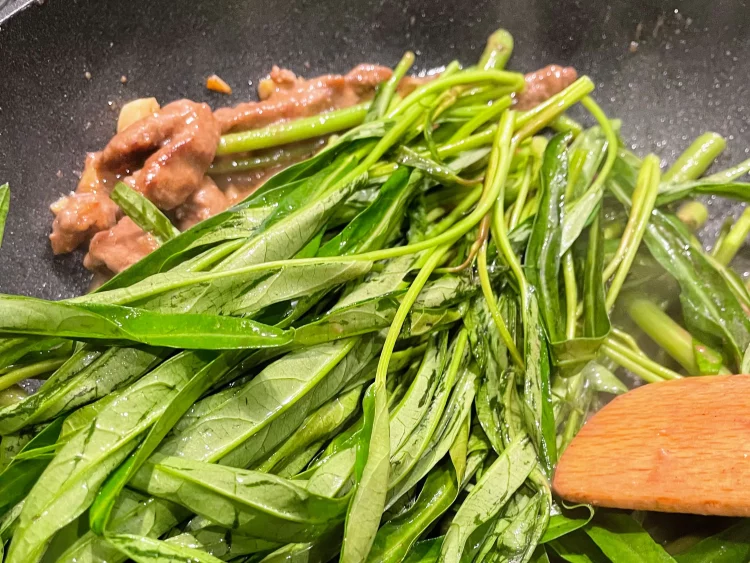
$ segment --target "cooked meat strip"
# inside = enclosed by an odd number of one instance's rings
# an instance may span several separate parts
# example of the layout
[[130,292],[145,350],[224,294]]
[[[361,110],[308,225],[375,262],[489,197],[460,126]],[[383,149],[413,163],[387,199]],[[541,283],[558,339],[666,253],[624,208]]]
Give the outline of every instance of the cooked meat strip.
[[199,189],[193,192],[187,200],[175,209],[175,217],[177,221],[177,225],[180,230],[186,230],[201,221],[219,213],[226,209],[230,204],[229,200],[222,190],[219,189],[214,181],[210,177],[205,176]]
[[153,251],[159,246],[158,242],[151,234],[144,231],[133,222],[128,216],[121,218],[115,226],[105,231],[98,232],[91,240],[88,253],[84,259],[84,266],[91,270],[119,273]]
[[392,72],[388,67],[366,64],[361,64],[345,75],[325,75],[308,80],[297,77],[292,71],[274,66],[269,78],[261,82],[259,89],[260,101],[240,104],[232,108],[223,108],[216,111],[215,115],[221,126],[222,133],[234,132],[258,128],[280,121],[311,116],[323,112],[352,106],[372,97],[377,86],[390,78]]
[[220,138],[219,126],[208,106],[183,99],[167,105],[162,109],[134,123],[113,137],[102,152],[87,154],[85,166],[76,192],[56,202],[51,208],[56,215],[50,240],[55,253],[69,252],[98,232],[110,228],[115,224],[117,207],[108,197],[117,180],[123,180],[142,193],[162,209],[173,209],[185,201],[201,184],[205,172],[213,159]]
[[525,89],[516,95],[516,109],[527,110],[543,102],[564,89],[574,82],[577,78],[577,73],[575,69],[571,67],[563,67],[553,64],[525,75]]
[[135,187],[161,209],[170,210],[184,202],[200,185],[204,175],[214,157],[220,136],[219,126],[207,104],[180,100],[169,104],[156,113],[141,120],[114,136],[102,152],[98,163],[100,168],[122,174],[129,174],[142,167],[142,173],[136,178]]
[[54,253],[59,254],[73,251],[78,245],[87,240],[97,232],[108,229],[116,224],[118,208],[107,194],[89,193],[74,193],[59,200],[52,205],[51,209],[55,215],[50,238],[51,245]]

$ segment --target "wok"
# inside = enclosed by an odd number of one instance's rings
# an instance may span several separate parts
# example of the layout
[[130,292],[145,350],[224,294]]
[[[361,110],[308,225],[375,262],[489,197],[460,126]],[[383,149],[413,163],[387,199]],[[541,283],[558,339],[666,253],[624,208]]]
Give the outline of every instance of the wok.
[[[11,210],[0,258],[0,291],[58,299],[82,293],[91,275],[82,268],[80,254],[54,258],[47,239],[52,218],[48,205],[75,188],[86,151],[101,149],[113,133],[119,105],[132,98],[155,95],[161,103],[182,97],[207,101],[216,108],[254,97],[257,80],[276,63],[308,76],[331,71],[345,71],[362,61],[394,65],[407,48],[418,53],[418,68],[426,69],[457,59],[469,64],[478,58],[487,35],[502,25],[516,37],[516,51],[510,66],[528,71],[552,62],[575,66],[581,74],[590,74],[597,85],[596,97],[610,116],[624,118],[623,138],[638,151],[655,151],[668,161],[704,129],[725,134],[731,146],[723,158],[739,161],[750,148],[748,85],[750,81],[750,13],[744,0],[666,2],[639,0],[471,0],[273,0],[51,0],[46,3],[0,0],[0,182],[10,182],[12,192]],[[217,72],[235,88],[232,97],[209,93],[203,88],[206,76]]]

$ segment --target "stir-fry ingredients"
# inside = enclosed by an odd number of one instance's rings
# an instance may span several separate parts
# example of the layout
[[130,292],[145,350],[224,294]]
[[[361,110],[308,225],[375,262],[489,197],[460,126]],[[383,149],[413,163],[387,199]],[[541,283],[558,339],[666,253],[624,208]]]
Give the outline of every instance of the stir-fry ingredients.
[[[716,553],[748,554],[746,524],[724,522],[713,537],[666,537],[653,516],[563,506],[549,488],[556,461],[594,409],[630,384],[749,370],[750,294],[730,265],[750,227],[744,216],[731,227],[712,256],[690,231],[705,220],[705,209],[689,202],[702,194],[750,200],[750,185],[736,180],[750,169],[749,163],[703,177],[723,144],[712,134],[693,146],[666,172],[655,155],[637,158],[618,140],[619,121],[609,120],[592,98],[592,80],[555,65],[527,76],[504,69],[513,45],[506,31],[492,35],[478,64],[466,68],[454,61],[429,82],[406,77],[415,57],[409,52],[394,70],[364,65],[349,73],[304,80],[277,68],[261,86],[261,101],[213,112],[205,105],[183,100],[149,112],[117,134],[102,152],[91,154],[77,192],[55,205],[54,246],[63,252],[91,239],[86,265],[120,272],[91,294],[61,302],[0,295],[0,403],[0,544],[6,563],[163,561],[376,562],[713,561]],[[34,395],[11,393],[21,378],[47,377]],[[237,168],[255,188],[234,188],[218,178]],[[591,117],[586,129],[564,113],[577,104]],[[0,187],[0,227],[7,207],[7,190]]]

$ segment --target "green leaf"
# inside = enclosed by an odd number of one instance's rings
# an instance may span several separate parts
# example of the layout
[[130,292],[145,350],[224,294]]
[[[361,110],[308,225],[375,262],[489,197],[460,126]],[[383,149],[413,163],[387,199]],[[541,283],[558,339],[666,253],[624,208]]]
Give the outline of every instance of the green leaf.
[[[436,366],[439,370],[436,380],[437,385],[432,393],[425,393],[419,397],[420,403],[424,402],[428,407],[423,411],[421,406],[414,405],[409,410],[409,418],[419,421],[409,433],[408,437],[400,440],[394,439],[394,434],[397,438],[404,427],[403,420],[399,420],[404,402],[400,403],[392,412],[390,429],[391,435],[391,470],[389,478],[389,489],[396,487],[407,477],[423,457],[439,427],[449,401],[450,395],[460,374],[466,369],[467,352],[467,331],[460,331],[448,351],[449,364],[445,366],[445,360]],[[465,417],[459,429],[459,433],[449,446],[449,454],[454,448],[464,430],[468,441],[469,417]],[[411,387],[406,396],[408,397],[411,391]]]
[[481,525],[494,517],[508,501],[516,490],[522,485],[536,463],[536,456],[530,442],[525,438],[516,441],[507,448],[485,472],[462,504],[451,523],[442,546],[440,561],[447,563],[459,563],[467,541],[472,534]]
[[[588,505],[577,505],[568,508],[558,514],[554,514],[550,516],[548,525],[546,530],[539,543],[546,543],[557,539],[573,532],[585,526],[590,522],[594,515],[594,509]],[[587,514],[582,516],[579,514],[585,510]],[[566,511],[571,515],[565,515]]]
[[375,200],[346,226],[342,231],[330,240],[321,248],[319,256],[343,256],[371,250],[382,247],[391,235],[394,229],[399,227],[411,199],[416,189],[422,182],[421,174],[410,173],[409,169],[401,166],[389,178],[379,191]]
[[349,501],[348,497],[333,498],[314,494],[296,481],[285,479],[269,474],[173,457],[166,457],[158,459],[157,468],[161,477],[153,488],[152,494],[179,504],[219,525],[256,538],[285,543],[312,540],[326,531],[333,525],[342,521]]
[[310,445],[315,443],[322,439],[332,437],[347,423],[358,409],[362,390],[361,385],[334,398],[307,417],[297,430],[258,467],[259,471],[273,473],[275,468],[287,462],[291,456]]
[[[146,537],[157,538],[165,534],[188,517],[190,513],[182,507],[164,500],[146,497],[126,488],[119,497],[114,507],[108,527],[109,532],[115,534],[135,534]],[[128,557],[111,545],[104,537],[89,531],[71,546],[57,559],[57,563],[123,563]]]
[[[174,432],[162,442],[156,452],[164,456],[174,456],[241,467],[246,467],[266,457],[302,423],[307,415],[337,394],[349,379],[354,379],[376,353],[379,348],[374,337],[365,337],[360,341],[353,339],[313,347],[290,353],[270,364],[252,379],[227,393],[220,394],[217,402],[210,396],[198,402],[188,414],[189,423],[178,424]],[[149,464],[136,474],[132,486],[148,492],[160,477]],[[210,406],[206,409],[201,405],[205,402]]]
[[111,348],[103,352],[87,346],[77,352],[46,381],[37,393],[31,395],[19,403],[0,409],[0,434],[10,433],[35,423],[50,420],[75,408],[103,397],[133,382],[167,357],[166,351],[157,349]]
[[625,514],[610,513],[602,512],[585,529],[587,534],[613,563],[674,563],[674,559],[658,544],[647,533],[634,519]]
[[408,509],[397,517],[384,524],[378,531],[367,561],[382,563],[401,562],[410,551],[418,538],[452,505],[458,495],[458,484],[455,471],[450,463],[444,462],[429,474],[416,502]]
[[36,451],[41,450],[48,451],[48,448],[56,443],[64,421],[64,417],[60,417],[45,427],[42,431],[37,434],[21,449],[19,453],[0,474],[0,515],[4,514],[15,505],[24,499],[46,467],[50,461],[51,457],[47,456],[18,459],[24,454],[32,454]]
[[587,379],[597,392],[602,392],[617,395],[623,394],[628,391],[628,387],[613,373],[608,369],[596,362],[589,362],[581,372]]
[[701,340],[712,346],[719,343],[738,368],[741,364],[744,352],[750,344],[750,319],[732,292],[725,279],[712,265],[699,248],[695,247],[670,218],[654,211],[646,233],[645,241],[654,258],[679,282],[681,290],[680,295],[684,318],[691,333]]
[[575,532],[567,534],[549,542],[548,545],[564,560],[570,563],[611,563],[610,561],[590,538],[585,534],[583,529]]
[[436,563],[439,558],[444,538],[444,536],[425,540],[416,543],[411,549],[402,563]]
[[529,561],[533,555],[549,520],[550,497],[548,492],[540,490],[531,497],[526,491],[517,491],[516,493],[497,519],[491,534],[486,538],[484,544],[475,560],[482,561],[491,554],[492,561],[523,562]]
[[[401,146],[398,151],[397,160],[400,164],[422,171],[428,176],[437,182],[443,184],[456,184],[464,186],[476,185],[480,182],[476,180],[467,180],[462,178],[454,171],[450,165],[442,164],[411,149],[405,146]],[[476,160],[479,160],[488,154],[488,150],[484,149],[480,151],[475,151],[476,155]]]
[[30,563],[38,561],[44,553],[46,544],[56,531],[75,519],[89,507],[103,481],[137,446],[140,437],[159,417],[171,397],[179,392],[199,370],[213,358],[187,352],[174,357],[125,390],[83,430],[71,438],[47,467],[27,497],[8,555],[9,563]]
[[222,309],[222,313],[228,315],[243,316],[252,315],[265,307],[278,302],[303,298],[309,295],[328,290],[344,283],[366,275],[372,267],[372,262],[359,260],[353,260],[327,264],[326,263],[300,267],[282,268],[276,272],[272,273],[260,280],[241,296]]
[[4,233],[7,215],[8,215],[10,199],[10,191],[8,183],[0,186],[0,248],[2,245],[3,237]]
[[548,476],[550,476],[557,457],[556,446],[556,425],[551,401],[550,380],[550,363],[545,333],[542,326],[535,294],[531,292],[528,297],[527,308],[524,312],[525,342],[525,373],[523,377],[523,418],[528,432],[536,448],[542,464]]
[[551,342],[558,342],[564,340],[564,334],[562,321],[564,317],[560,307],[559,297],[560,293],[559,282],[562,231],[564,200],[568,172],[567,135],[557,134],[549,143],[545,152],[541,173],[540,200],[534,225],[526,252],[525,268],[528,279],[537,292],[539,304]]
[[125,486],[147,460],[177,422],[194,403],[238,362],[247,354],[240,351],[225,352],[202,369],[175,395],[169,399],[161,415],[151,428],[148,434],[134,454],[115,471],[103,485],[89,511],[90,527],[96,533],[101,534],[105,533],[105,528],[117,499]]
[[126,534],[113,534],[107,536],[107,541],[117,549],[138,563],[221,563],[221,560],[203,551],[166,542],[142,536]]
[[344,536],[340,559],[341,563],[356,563],[366,561],[374,541],[385,505],[389,475],[389,417],[386,392],[383,385],[376,381],[366,392],[363,407],[365,424],[358,443],[356,466],[357,487],[351,497],[346,516]]
[[691,197],[695,195],[708,195],[715,196],[747,202],[750,202],[750,183],[736,182],[724,182],[705,178],[699,180],[671,183],[667,182],[660,185],[659,192],[656,202],[657,206],[662,206],[684,198]]
[[726,529],[699,542],[686,551],[673,557],[678,563],[731,563],[750,560],[750,520],[742,519]]
[[110,195],[111,198],[134,223],[143,230],[151,234],[162,244],[179,235],[179,231],[170,221],[154,204],[141,194],[132,189],[122,182],[118,182]]
[[469,364],[461,373],[453,389],[451,396],[438,425],[422,455],[405,478],[393,489],[389,493],[386,508],[391,506],[429,473],[442,459],[450,450],[470,414],[478,379],[478,367],[474,364]]
[[134,342],[148,345],[186,349],[226,349],[274,347],[290,344],[294,334],[250,320],[214,315],[157,313],[141,309],[100,304],[70,304],[19,296],[1,296],[0,301],[0,332],[15,334],[49,335],[84,340],[101,340],[107,342]]

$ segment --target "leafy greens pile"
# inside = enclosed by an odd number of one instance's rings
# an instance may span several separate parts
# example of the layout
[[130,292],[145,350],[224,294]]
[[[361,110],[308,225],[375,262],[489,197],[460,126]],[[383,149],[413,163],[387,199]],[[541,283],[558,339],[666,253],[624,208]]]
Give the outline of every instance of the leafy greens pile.
[[[145,198],[119,184],[112,197],[131,218],[160,241],[160,248],[89,295],[57,303],[17,296],[0,296],[0,471],[0,549],[7,563],[219,561],[389,562],[714,561],[717,554],[748,555],[748,526],[742,521],[692,546],[684,541],[669,551],[643,529],[643,516],[562,506],[553,497],[548,483],[560,454],[602,399],[628,389],[614,373],[619,367],[645,382],[748,369],[750,294],[728,265],[750,231],[748,216],[730,225],[710,255],[691,234],[707,218],[703,205],[686,199],[703,193],[750,200],[750,185],[735,181],[750,168],[750,162],[701,178],[725,144],[715,133],[703,136],[664,174],[653,154],[640,161],[621,145],[617,128],[589,96],[594,87],[586,76],[528,112],[513,111],[512,95],[524,87],[524,75],[503,70],[513,48],[510,36],[501,30],[492,36],[479,64],[465,69],[456,63],[401,100],[395,88],[414,60],[409,52],[369,105],[324,115],[327,133],[354,125],[315,156],[283,170],[240,204],[179,234]],[[273,141],[274,127],[224,137],[222,155]],[[322,133],[309,119],[291,123],[279,144]],[[12,385],[22,379],[48,375],[38,392],[27,397]],[[579,103],[597,124],[585,130],[564,112]],[[8,186],[0,188],[0,233],[8,207]],[[644,299],[643,284],[664,289]]]

